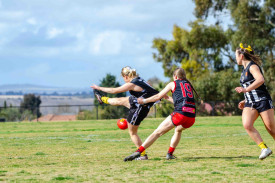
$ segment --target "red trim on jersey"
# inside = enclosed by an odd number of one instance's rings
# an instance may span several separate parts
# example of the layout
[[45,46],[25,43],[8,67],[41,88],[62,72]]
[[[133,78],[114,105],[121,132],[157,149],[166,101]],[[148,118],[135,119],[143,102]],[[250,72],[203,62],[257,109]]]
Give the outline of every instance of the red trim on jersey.
[[176,81],[174,81],[175,87],[173,91],[172,92],[173,94],[176,88]]

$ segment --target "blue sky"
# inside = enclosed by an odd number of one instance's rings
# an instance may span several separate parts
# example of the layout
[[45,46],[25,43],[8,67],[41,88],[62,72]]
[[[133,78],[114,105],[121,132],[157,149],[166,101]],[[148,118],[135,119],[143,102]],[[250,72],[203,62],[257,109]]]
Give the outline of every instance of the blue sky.
[[173,25],[176,24],[184,28],[188,29],[188,22],[195,20],[193,13],[195,5],[191,0],[134,0],[130,1],[122,0],[35,0],[0,0],[0,85],[7,84],[34,84],[61,87],[88,87],[93,83],[98,84],[103,77],[108,73],[114,74],[122,85],[123,81],[120,75],[121,68],[128,65],[136,69],[139,74],[145,79],[157,77],[164,81],[168,81],[163,75],[163,70],[160,63],[155,62],[152,57],[152,53],[156,51],[151,48],[153,39],[159,37],[167,39],[171,39]]

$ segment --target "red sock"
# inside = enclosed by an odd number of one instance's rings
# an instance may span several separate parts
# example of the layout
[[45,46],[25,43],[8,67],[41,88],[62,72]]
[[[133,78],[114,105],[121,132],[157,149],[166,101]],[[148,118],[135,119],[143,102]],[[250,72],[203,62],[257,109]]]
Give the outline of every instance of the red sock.
[[139,152],[141,153],[146,149],[142,146],[140,146],[136,152]]
[[168,153],[172,155],[175,149],[176,148],[170,147],[169,148]]

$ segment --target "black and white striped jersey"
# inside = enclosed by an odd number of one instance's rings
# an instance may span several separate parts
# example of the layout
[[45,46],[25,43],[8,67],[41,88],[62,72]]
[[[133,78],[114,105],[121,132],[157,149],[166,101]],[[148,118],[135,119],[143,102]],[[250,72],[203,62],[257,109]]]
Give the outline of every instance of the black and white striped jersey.
[[[249,92],[244,93],[245,101],[247,103],[251,103],[258,102],[264,100],[270,100],[271,98],[264,83],[261,86]],[[240,80],[240,84],[241,84],[243,88],[246,88],[252,84],[255,80],[255,79],[251,73],[250,72],[250,67],[253,65],[257,65],[259,68],[261,73],[263,74],[261,68],[256,64],[252,61],[248,64],[248,65],[242,72]]]

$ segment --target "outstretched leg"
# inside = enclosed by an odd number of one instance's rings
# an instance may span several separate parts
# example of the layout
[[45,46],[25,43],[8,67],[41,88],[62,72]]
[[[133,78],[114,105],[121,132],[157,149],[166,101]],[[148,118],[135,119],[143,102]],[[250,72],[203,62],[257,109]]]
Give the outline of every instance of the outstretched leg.
[[139,148],[138,150],[131,155],[125,158],[124,161],[130,161],[134,160],[134,159],[139,157],[144,150],[149,147],[161,136],[166,133],[170,130],[175,127],[171,120],[171,116],[168,116],[159,126],[145,141]]
[[168,116],[159,126],[145,141],[145,142],[141,145],[146,149],[152,145],[158,138],[166,133],[175,127],[171,120],[171,116]]
[[129,97],[122,97],[118,98],[108,98],[108,101],[107,99],[108,104],[116,106],[124,106],[128,108],[130,108]]
[[101,104],[103,103],[112,105],[117,106],[124,106],[128,108],[130,108],[129,97],[124,97],[114,98],[110,98],[103,95],[102,94],[102,93],[95,89],[94,88],[94,93],[99,103]]

